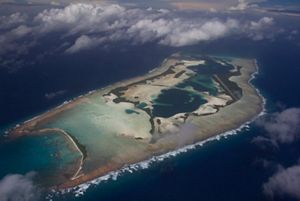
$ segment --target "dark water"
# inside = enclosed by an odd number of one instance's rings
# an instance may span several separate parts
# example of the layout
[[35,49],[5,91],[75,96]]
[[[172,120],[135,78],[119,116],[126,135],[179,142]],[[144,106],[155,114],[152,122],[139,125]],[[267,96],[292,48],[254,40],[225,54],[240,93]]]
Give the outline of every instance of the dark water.
[[178,113],[189,112],[191,112],[195,110],[201,105],[207,102],[205,99],[198,95],[190,92],[178,89],[169,89],[161,92],[163,93],[157,97],[153,106],[153,115],[159,117],[165,117],[167,118],[172,116]]
[[193,87],[194,90],[203,92],[207,91],[210,94],[216,96],[218,92],[218,89],[213,82],[213,76],[217,75],[224,83],[232,89],[233,93],[238,95],[238,98],[241,94],[241,89],[233,82],[229,80],[229,77],[236,74],[240,74],[240,72],[231,73],[229,72],[235,68],[233,66],[227,63],[223,65],[217,62],[213,59],[209,57],[204,57],[205,64],[189,67],[192,70],[198,74],[192,76],[188,79],[176,85],[175,88],[162,90],[162,93],[154,100],[153,109],[153,115],[159,117],[165,117],[167,118],[179,113],[188,113],[194,111],[198,108],[203,104],[208,102],[200,95],[196,93],[186,90],[186,87]]
[[[263,167],[260,162],[264,158],[286,167],[295,164],[300,156],[299,144],[294,144],[280,148],[280,150],[267,152],[262,150],[251,142],[254,137],[265,134],[262,130],[251,124],[250,129],[241,131],[239,135],[233,136],[225,140],[212,142],[204,146],[158,163],[154,163],[150,168],[138,171],[132,174],[126,173],[114,181],[109,181],[90,187],[84,195],[78,198],[71,194],[66,194],[53,198],[53,200],[75,200],[90,201],[103,200],[146,201],[150,200],[173,201],[181,200],[188,201],[202,201],[229,200],[258,201],[269,200],[262,192],[262,186],[274,172],[274,170]],[[122,79],[146,72],[172,52],[167,49],[159,49],[159,54],[154,51],[157,47],[149,46],[148,49],[127,51],[114,55],[108,53],[102,58],[96,59],[97,55],[86,54],[84,58],[66,61],[51,60],[38,67],[33,67],[29,70],[10,75],[1,74],[1,93],[5,94],[6,99],[1,99],[0,107],[3,114],[0,118],[1,125],[5,126],[34,114],[41,112],[69,98],[86,91],[97,88],[117,80]],[[260,69],[260,73],[254,83],[267,99],[267,108],[269,112],[279,111],[278,105],[284,105],[284,107],[300,107],[300,65],[299,45],[288,41],[267,43],[239,42],[235,41],[234,46],[232,41],[219,42],[203,44],[199,47],[184,48],[185,51],[224,55],[251,57],[257,58]],[[67,90],[66,94],[47,101],[44,95],[48,92],[62,90]],[[23,172],[28,169],[10,168],[0,169],[1,174]],[[12,156],[7,153],[1,153],[1,160],[5,161]],[[281,197],[276,200],[293,200],[286,197]]]
[[[39,114],[50,108],[63,102],[69,99],[83,94],[91,90],[97,89],[120,80],[143,74],[156,67],[168,56],[174,51],[166,49],[168,48],[156,47],[152,45],[145,46],[145,48],[131,47],[120,47],[109,50],[97,50],[83,53],[79,55],[69,56],[64,54],[45,57],[42,61],[37,61],[35,65],[25,66],[16,72],[9,72],[5,69],[0,69],[0,97],[6,97],[0,99],[0,109],[1,113],[0,120],[0,125],[3,126],[16,123],[26,119],[32,115]],[[51,98],[46,98],[46,94],[53,93],[63,91],[61,94]],[[36,59],[34,54],[26,57],[27,60]]]

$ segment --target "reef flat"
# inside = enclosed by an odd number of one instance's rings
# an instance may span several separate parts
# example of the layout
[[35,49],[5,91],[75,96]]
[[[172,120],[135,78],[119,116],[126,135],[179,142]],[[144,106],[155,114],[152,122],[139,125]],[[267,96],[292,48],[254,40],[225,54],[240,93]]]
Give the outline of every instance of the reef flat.
[[170,56],[157,68],[145,75],[122,81],[77,98],[47,112],[20,125],[11,131],[9,137],[15,139],[27,135],[49,135],[53,132],[60,133],[69,143],[73,148],[74,153],[82,155],[77,162],[71,164],[73,168],[67,168],[68,172],[61,172],[56,181],[48,186],[59,188],[66,188],[75,186],[131,164],[145,160],[155,155],[159,155],[208,138],[236,128],[250,120],[262,111],[263,103],[262,99],[255,88],[250,84],[253,74],[257,72],[257,67],[254,59],[249,59],[196,55],[178,53]]

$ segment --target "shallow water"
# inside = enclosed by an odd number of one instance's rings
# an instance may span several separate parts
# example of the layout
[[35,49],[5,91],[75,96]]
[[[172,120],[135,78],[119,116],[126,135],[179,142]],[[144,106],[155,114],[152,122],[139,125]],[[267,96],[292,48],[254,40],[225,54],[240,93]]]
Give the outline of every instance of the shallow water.
[[47,185],[51,185],[56,182],[52,178],[54,177],[59,180],[64,178],[64,174],[72,174],[74,170],[73,166],[80,158],[80,153],[72,151],[73,149],[65,138],[65,137],[60,134],[52,132],[48,134],[22,137],[8,142],[2,142],[0,145],[0,153],[5,153],[6,157],[2,156],[2,160],[0,160],[0,178],[8,174],[24,174],[31,171],[38,172],[37,179],[41,184]]
[[151,130],[151,126],[149,122],[149,116],[142,110],[136,110],[140,113],[133,113],[129,115],[126,113],[126,109],[134,107],[130,103],[118,104],[113,103],[107,104],[104,103],[104,98],[100,95],[95,94],[87,99],[88,103],[82,103],[76,107],[65,112],[52,121],[42,126],[45,128],[58,128],[62,129],[77,139],[82,146],[84,146],[87,152],[87,157],[84,163],[83,171],[89,171],[108,163],[121,156],[125,152],[129,152],[127,153],[143,150],[145,145],[129,138],[125,137],[118,137],[123,134],[126,133],[136,132],[140,134],[147,133]]

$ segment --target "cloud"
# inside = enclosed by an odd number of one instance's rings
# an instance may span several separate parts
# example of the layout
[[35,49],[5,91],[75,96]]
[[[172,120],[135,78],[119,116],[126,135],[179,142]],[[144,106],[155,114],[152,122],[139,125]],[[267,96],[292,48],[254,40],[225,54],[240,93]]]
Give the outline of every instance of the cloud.
[[59,91],[48,93],[45,94],[45,98],[47,98],[49,100],[57,97],[58,96],[64,95],[67,91],[65,90],[59,90]]
[[28,17],[26,14],[22,14],[19,12],[17,12],[7,16],[0,16],[0,30],[7,29],[14,27],[21,24],[22,23],[26,22],[26,21]]
[[[78,3],[74,4],[71,4],[62,9],[53,9],[45,10],[37,15],[33,20],[42,26],[38,27],[40,32],[48,32],[62,30],[67,30],[70,34],[74,34],[80,32],[97,32],[113,30],[117,28],[121,28],[128,24],[129,19],[135,16],[135,10],[126,9],[120,5],[114,4],[99,4]],[[136,12],[138,12],[142,15],[141,10],[137,9]]]
[[261,158],[257,158],[257,160],[256,158],[253,164],[259,167],[261,167],[265,169],[268,169],[268,171],[277,171],[279,167],[280,168],[282,167],[275,162],[270,160],[269,160]]
[[299,31],[298,30],[295,30],[291,31],[291,34],[294,35],[298,35],[299,33]]
[[259,147],[263,150],[268,151],[274,151],[278,149],[279,148],[277,142],[275,140],[267,138],[268,137],[258,136],[254,138],[251,142]]
[[224,36],[234,30],[238,27],[238,23],[236,20],[230,19],[224,22],[216,19],[200,22],[189,21],[178,18],[173,19],[159,19],[155,20],[145,19],[139,21],[128,29],[127,33],[129,34],[130,38],[134,38],[138,42],[144,43],[148,41],[153,41],[157,40],[159,44],[170,46],[177,47],[196,44],[202,41],[213,40]]
[[230,19],[226,21],[225,22],[217,20],[212,20],[202,23],[204,24],[194,25],[193,23],[189,24],[185,24],[185,26],[178,27],[174,27],[173,31],[164,38],[161,42],[162,44],[167,45],[174,46],[178,47],[183,46],[196,44],[202,41],[214,40],[219,38],[224,37],[230,33],[235,32],[238,28],[238,21],[236,20]]
[[186,123],[181,126],[180,125],[179,132],[177,134],[177,138],[178,148],[182,147],[193,142],[196,136],[197,131],[199,131],[199,127],[198,127],[195,125],[190,123]]
[[291,108],[283,111],[279,113],[271,114],[256,121],[257,125],[263,127],[267,133],[266,134],[271,140],[280,143],[291,143],[296,141],[299,140],[300,136],[300,108]]
[[253,39],[254,40],[262,40],[267,38],[270,39],[274,38],[274,35],[278,32],[276,31],[271,29],[271,28],[274,23],[274,19],[271,17],[264,17],[256,21],[250,21],[247,25],[247,30],[245,31],[248,35],[248,37]]
[[[254,2],[258,3],[261,1],[253,1],[247,0],[249,1],[243,0],[238,0],[238,4],[235,6],[230,7],[229,10],[232,11],[243,11],[250,8],[254,8],[258,7],[258,5],[253,3]],[[261,0],[263,1],[265,0]]]
[[230,6],[230,10],[244,10],[248,7],[248,3],[244,0],[238,0],[238,5],[231,7]]
[[263,191],[265,194],[273,199],[276,196],[285,196],[287,195],[297,199],[300,200],[300,165],[296,165],[286,169],[282,169],[280,170],[271,177],[269,179],[264,185],[263,183]]
[[[182,46],[195,44],[201,41],[212,40],[224,36],[234,29],[237,29],[238,25],[237,20],[230,19],[225,21],[214,19],[210,19],[206,20],[202,19],[194,20],[177,17],[173,18],[169,17],[169,12],[158,10],[127,9],[118,5],[80,4],[72,4],[63,9],[54,9],[46,10],[40,13],[35,17],[35,21],[41,24],[40,32],[44,33],[53,31],[66,30],[68,35],[81,34],[74,43],[66,52],[73,53],[83,49],[87,49],[103,42],[113,42],[123,40],[130,40],[135,44],[157,41],[159,44],[177,47]],[[93,35],[92,39],[89,35]]]
[[101,40],[96,38],[92,38],[86,35],[81,35],[83,36],[78,37],[75,42],[72,46],[65,50],[65,52],[70,54],[78,52],[82,50],[84,50],[89,49],[98,45],[101,41]]
[[253,30],[260,30],[266,27],[267,26],[269,26],[273,24],[274,23],[274,19],[270,17],[264,17],[262,18],[258,21],[257,22],[253,21],[250,22],[250,29]]
[[[56,9],[53,11],[45,11],[35,19],[43,19],[43,26],[42,30],[47,31],[55,29],[64,29],[67,27],[73,27],[69,29],[67,35],[81,34],[82,36],[78,37],[71,48],[65,52],[73,53],[83,49],[87,49],[103,43],[110,43],[125,40],[130,41],[134,44],[141,44],[149,42],[157,42],[158,44],[175,47],[179,47],[198,44],[199,42],[213,40],[225,37],[231,34],[242,34],[246,33],[249,37],[258,40],[264,39],[265,35],[264,30],[272,25],[274,18],[263,18],[256,22],[252,21],[246,23],[242,23],[238,20],[234,19],[221,20],[216,18],[210,19],[195,18],[195,19],[181,17],[176,15],[174,16],[168,12],[162,12],[155,10],[128,9],[118,6],[109,5],[107,9],[102,6],[100,10],[97,6],[85,6],[76,4],[61,10]],[[78,14],[74,18],[72,14]],[[80,16],[80,20],[75,20]],[[92,39],[89,35],[93,35]]]
[[32,181],[35,174],[36,173],[30,172],[25,175],[15,174],[5,176],[1,181],[0,179],[0,201],[37,201],[40,195],[40,190],[34,185],[33,181]]
[[[70,46],[66,47],[64,51],[69,54],[92,48],[102,44],[105,45],[121,41],[127,41],[133,44],[140,44],[152,42],[162,45],[174,47],[179,47],[198,44],[203,41],[207,41],[214,40],[234,34],[242,34],[247,36],[256,40],[264,39],[269,32],[265,31],[273,24],[274,19],[266,17],[262,18],[257,21],[245,21],[230,18],[226,19],[195,17],[190,17],[182,15],[175,11],[134,8],[127,8],[117,4],[93,3],[73,3],[63,8],[55,8],[43,10],[31,19],[32,23],[24,23],[18,27],[5,32],[0,35],[0,45],[5,52],[10,51],[17,51],[19,45],[30,48],[26,43],[25,36],[31,36],[30,41],[40,40],[47,35],[54,33],[59,33],[58,39],[63,41],[72,40]],[[21,22],[21,15],[16,13],[12,19],[17,18],[13,21]]]
[[21,25],[16,28],[10,31],[10,35],[12,35],[16,38],[19,38],[24,36],[30,33],[32,30],[31,28],[24,25]]
[[[268,151],[267,157],[270,157],[269,151],[275,151],[273,150],[279,151],[279,144],[289,144],[298,141],[300,138],[300,108],[290,108],[282,111],[264,116],[257,120],[256,124],[261,127],[266,131],[266,137],[262,136],[259,136],[253,139],[252,143],[253,142],[265,151]],[[284,200],[284,196],[289,196],[294,198],[300,200],[300,165],[298,164],[288,168],[284,168],[280,165],[275,165],[276,163],[271,161],[266,161],[266,163],[261,163],[268,168],[273,168],[277,166],[276,173],[269,178],[267,182],[263,184],[263,191],[266,195],[272,199],[277,197]],[[269,164],[271,163],[271,167]]]
[[19,26],[8,31],[0,35],[0,47],[1,45],[0,51],[0,55],[8,52],[13,51],[19,54],[21,54],[27,51],[28,48],[32,42],[23,42],[19,43],[20,40],[25,39],[23,38],[27,36],[32,32],[32,28],[27,26],[28,25],[19,25]]

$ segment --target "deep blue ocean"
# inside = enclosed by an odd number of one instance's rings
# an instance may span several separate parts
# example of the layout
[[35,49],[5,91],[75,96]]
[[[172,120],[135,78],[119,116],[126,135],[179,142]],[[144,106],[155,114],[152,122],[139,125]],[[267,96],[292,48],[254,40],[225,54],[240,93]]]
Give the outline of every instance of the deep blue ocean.
[[[160,64],[163,59],[175,52],[180,51],[219,55],[249,57],[256,58],[259,66],[259,74],[253,83],[261,92],[267,101],[266,108],[268,113],[279,111],[283,108],[300,107],[300,47],[297,43],[284,40],[269,42],[261,41],[255,42],[242,39],[229,40],[217,41],[180,49],[174,49],[149,44],[142,47],[134,46],[127,48],[118,47],[108,50],[87,51],[79,56],[50,56],[35,64],[11,73],[4,70],[0,73],[0,127],[3,131],[9,127],[60,104],[64,101],[119,80],[146,73],[154,67]],[[277,150],[263,150],[251,142],[255,136],[264,135],[264,131],[252,123],[250,127],[229,138],[211,142],[203,146],[164,160],[160,162],[154,162],[146,169],[136,171],[132,173],[124,173],[115,180],[110,180],[91,186],[81,197],[75,197],[73,193],[68,193],[53,197],[52,200],[67,201],[79,200],[86,201],[106,200],[111,201],[206,201],[260,201],[269,200],[263,193],[262,186],[274,172],[274,168],[265,168],[262,164],[261,160],[268,160],[286,167],[295,164],[300,157],[299,143],[295,143],[288,146],[282,146]],[[32,166],[29,158],[22,161],[22,169],[18,166],[20,161],[14,162],[13,157],[17,157],[17,147],[5,147],[2,143],[1,148],[0,178],[9,173],[26,173]],[[45,94],[59,91],[65,91],[50,99],[46,98]],[[37,156],[41,158],[49,153],[45,151]],[[287,197],[281,197],[277,200],[293,200]],[[29,153],[36,154],[33,145]]]

